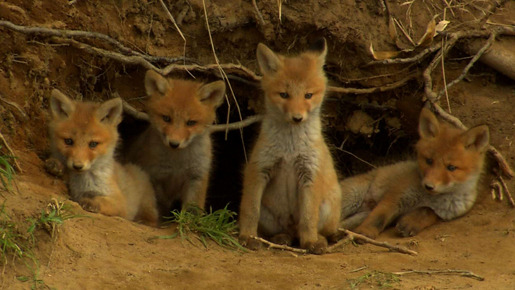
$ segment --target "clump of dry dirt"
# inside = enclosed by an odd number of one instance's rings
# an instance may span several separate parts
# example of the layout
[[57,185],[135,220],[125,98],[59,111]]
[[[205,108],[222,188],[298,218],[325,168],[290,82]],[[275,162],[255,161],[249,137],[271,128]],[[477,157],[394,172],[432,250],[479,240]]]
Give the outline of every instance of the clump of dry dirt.
[[[0,25],[0,131],[12,148],[23,171],[16,177],[18,188],[15,193],[1,192],[7,212],[24,232],[27,219],[40,213],[52,198],[63,200],[72,205],[77,213],[89,216],[66,221],[56,239],[52,239],[44,232],[38,232],[34,253],[39,263],[36,273],[42,287],[98,289],[103,288],[201,288],[212,287],[235,288],[349,288],[353,282],[362,281],[358,288],[378,287],[389,282],[393,287],[402,289],[475,288],[509,289],[515,287],[515,210],[505,203],[491,200],[487,173],[479,200],[471,212],[459,220],[439,224],[412,238],[399,238],[388,230],[378,238],[416,250],[419,256],[408,256],[368,245],[363,246],[345,245],[341,252],[318,256],[299,256],[286,252],[264,250],[249,253],[227,250],[210,243],[207,248],[184,241],[151,239],[156,236],[172,234],[171,228],[155,229],[123,220],[84,212],[78,205],[70,201],[63,181],[44,172],[43,161],[48,157],[47,122],[48,98],[51,88],[58,88],[69,95],[88,100],[103,100],[117,94],[136,107],[141,107],[144,95],[143,78],[146,69],[90,53],[54,38],[23,34]],[[179,59],[181,63],[215,64],[204,15],[206,10],[216,55],[221,63],[240,63],[256,73],[255,48],[262,41],[282,53],[293,53],[305,49],[311,40],[323,35],[329,41],[327,71],[332,85],[359,88],[382,86],[415,75],[409,82],[394,90],[369,94],[329,94],[324,112],[327,131],[342,177],[369,169],[365,163],[336,148],[340,147],[376,165],[410,156],[410,146],[416,139],[416,121],[424,94],[420,73],[427,65],[428,59],[411,65],[365,66],[372,60],[369,50],[371,42],[378,51],[392,51],[413,46],[398,29],[398,44],[389,36],[389,18],[394,17],[415,42],[424,34],[428,22],[434,17],[450,20],[451,29],[476,29],[490,2],[469,0],[452,5],[447,1],[283,1],[280,14],[276,1],[257,1],[258,14],[251,1],[206,1],[205,11],[201,0],[165,1],[187,41],[185,46],[183,40],[157,1],[111,1],[89,0],[59,1],[8,1],[0,3],[0,19],[23,25],[99,32],[110,36],[136,52]],[[477,62],[466,79],[450,89],[448,107],[467,125],[487,124],[491,129],[491,143],[498,148],[510,164],[514,163],[513,142],[515,118],[515,85],[512,80]],[[218,209],[229,202],[231,209],[237,210],[241,188],[241,169],[258,128],[256,124],[240,132],[215,133],[216,162],[209,195],[209,204]],[[221,122],[238,120],[240,111],[244,118],[261,111],[261,92],[254,82],[236,77],[230,80],[237,104],[231,96],[218,113]],[[30,288],[31,282],[20,282],[17,277],[34,275],[21,259],[8,262],[2,275],[2,288]],[[406,274],[390,281],[387,275],[373,275],[374,271],[388,273],[410,270],[453,269],[467,270],[484,277],[484,282],[458,275]],[[456,78],[469,61],[457,45],[444,62],[447,80]],[[506,2],[491,19],[511,26],[515,17],[515,4]],[[127,119],[122,132],[126,139],[135,134],[138,127]],[[206,79],[217,78],[213,74],[194,72],[195,77]],[[112,50],[99,39],[89,43]],[[435,70],[435,86],[441,85],[441,74]],[[173,73],[188,78],[188,72],[180,71]]]

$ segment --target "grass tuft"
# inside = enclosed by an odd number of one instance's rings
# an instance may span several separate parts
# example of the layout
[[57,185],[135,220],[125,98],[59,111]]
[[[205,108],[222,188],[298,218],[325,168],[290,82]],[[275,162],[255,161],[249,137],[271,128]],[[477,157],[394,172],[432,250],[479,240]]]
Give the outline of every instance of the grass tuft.
[[29,221],[31,223],[27,231],[31,238],[33,243],[35,242],[34,233],[36,229],[41,228],[45,229],[49,233],[52,238],[55,238],[59,232],[59,228],[64,222],[66,220],[73,218],[81,217],[81,215],[77,215],[71,210],[71,206],[53,198],[46,208],[42,210],[40,216],[37,218],[30,218]]
[[392,288],[394,283],[398,283],[400,281],[399,276],[392,273],[383,272],[379,271],[372,271],[354,279],[348,280],[350,284],[350,289],[357,289],[360,285],[365,284],[372,288],[377,286],[380,288]]
[[237,225],[235,217],[237,214],[226,207],[218,210],[214,212],[210,209],[209,213],[202,209],[196,206],[190,206],[185,209],[178,211],[175,210],[171,212],[171,217],[166,217],[168,223],[173,223],[177,224],[177,233],[167,236],[160,236],[157,238],[166,239],[170,239],[178,236],[191,242],[190,233],[195,233],[200,242],[206,247],[208,238],[214,241],[219,245],[227,248],[245,250],[239,243],[236,238],[237,232]]
[[[11,164],[7,160],[15,158],[11,156],[0,155],[0,182],[4,189],[8,191],[12,191],[12,182],[14,179],[15,171]],[[1,145],[0,148],[1,150]]]

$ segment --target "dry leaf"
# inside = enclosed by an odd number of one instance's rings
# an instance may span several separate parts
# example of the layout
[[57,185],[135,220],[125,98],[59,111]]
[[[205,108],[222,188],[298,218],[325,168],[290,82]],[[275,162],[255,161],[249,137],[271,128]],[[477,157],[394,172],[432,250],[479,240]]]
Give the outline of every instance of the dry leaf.
[[425,34],[422,37],[417,43],[416,47],[427,47],[431,44],[436,33],[436,23],[434,18],[428,23]]
[[394,58],[400,54],[400,51],[374,51],[372,43],[371,43],[369,48],[370,52],[375,60],[379,60],[390,59]]
[[439,34],[440,33],[444,31],[447,26],[450,22],[451,21],[443,20],[441,21],[437,24],[435,28],[435,32]]

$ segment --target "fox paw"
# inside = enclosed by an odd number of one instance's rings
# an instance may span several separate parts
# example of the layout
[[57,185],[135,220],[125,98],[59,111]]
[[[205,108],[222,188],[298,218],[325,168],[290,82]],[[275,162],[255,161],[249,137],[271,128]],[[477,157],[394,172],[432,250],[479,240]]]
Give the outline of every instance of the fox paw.
[[100,204],[96,201],[94,199],[88,198],[84,198],[80,200],[79,203],[84,210],[94,213],[96,213],[100,212]]
[[[377,229],[370,227],[364,227],[360,226],[354,231],[357,233],[372,239],[376,239],[379,234],[379,232]],[[364,244],[365,243],[364,240],[361,239],[357,237],[355,241],[360,244]]]
[[400,235],[404,237],[412,237],[418,234],[422,229],[420,229],[417,225],[411,224],[407,221],[402,219],[396,224],[396,232]]
[[271,242],[276,244],[283,245],[291,246],[293,242],[293,237],[290,235],[283,233],[275,235],[270,239]]
[[300,246],[305,249],[309,252],[309,253],[319,255],[326,253],[328,244],[327,245],[327,240],[323,239],[319,239],[319,240],[313,243],[314,242],[307,242]]
[[48,173],[56,177],[62,177],[63,175],[64,167],[62,163],[58,160],[54,158],[50,158],[44,161],[44,168],[46,171]]
[[258,250],[261,246],[261,242],[248,236],[244,235],[240,235],[239,240],[240,244],[245,247],[249,249],[254,251]]

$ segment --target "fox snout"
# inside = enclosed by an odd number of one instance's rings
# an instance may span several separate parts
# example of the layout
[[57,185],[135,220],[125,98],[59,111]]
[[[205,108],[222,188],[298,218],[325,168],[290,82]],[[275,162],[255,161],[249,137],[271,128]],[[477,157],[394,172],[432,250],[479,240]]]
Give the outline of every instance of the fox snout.
[[291,113],[289,114],[288,114],[291,121],[295,123],[300,123],[304,120],[306,119],[305,114],[297,113]]
[[188,146],[190,140],[188,139],[190,138],[180,138],[172,136],[166,135],[165,135],[163,140],[165,145],[172,149],[182,149]]
[[67,167],[78,172],[81,172],[89,170],[91,166],[91,163],[87,161],[79,160],[71,158],[68,158],[67,163]]

